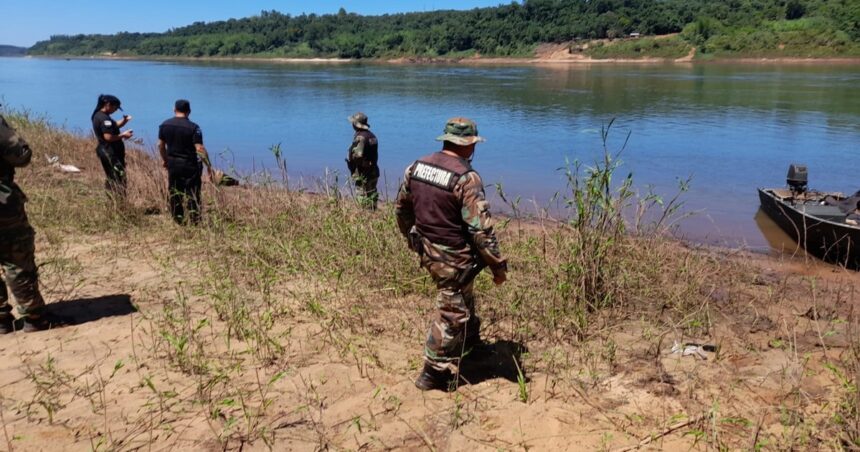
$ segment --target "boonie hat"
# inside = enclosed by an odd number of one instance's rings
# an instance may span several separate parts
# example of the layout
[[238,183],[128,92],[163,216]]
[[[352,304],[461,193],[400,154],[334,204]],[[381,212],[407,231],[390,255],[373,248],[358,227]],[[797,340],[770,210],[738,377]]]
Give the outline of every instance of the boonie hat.
[[462,117],[456,117],[448,120],[443,131],[444,134],[436,138],[437,141],[446,141],[463,146],[467,146],[476,143],[486,141],[483,137],[478,136],[478,132],[476,123],[469,119]]
[[357,112],[347,118],[350,123],[356,128],[364,130],[368,130],[370,127],[368,123],[368,116],[361,112]]

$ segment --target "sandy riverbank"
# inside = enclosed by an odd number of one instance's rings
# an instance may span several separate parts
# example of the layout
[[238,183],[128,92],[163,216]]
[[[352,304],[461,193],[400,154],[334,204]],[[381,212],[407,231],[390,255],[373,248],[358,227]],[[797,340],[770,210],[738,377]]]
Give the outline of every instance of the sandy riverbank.
[[831,65],[860,65],[860,58],[835,58],[831,57],[809,58],[787,57],[783,58],[761,57],[737,57],[695,58],[694,52],[680,58],[592,58],[585,55],[561,52],[556,54],[533,57],[512,58],[502,57],[437,58],[433,57],[408,57],[368,59],[318,58],[246,57],[163,57],[102,55],[81,57],[82,56],[39,56],[30,58],[72,59],[86,59],[183,62],[224,62],[247,63],[304,64],[381,64],[404,65],[467,65],[471,66],[494,65],[591,65],[614,64],[727,64],[806,65],[826,64]]
[[[315,197],[274,187],[205,188],[206,224],[198,229],[174,226],[165,213],[165,175],[155,160],[135,149],[129,153],[130,205],[112,206],[103,195],[101,169],[88,140],[42,124],[11,117],[38,155],[17,177],[30,199],[28,209],[36,230],[44,293],[54,309],[73,318],[72,326],[46,332],[0,336],[0,405],[6,448],[16,450],[72,449],[293,450],[348,449],[377,450],[624,450],[641,444],[653,449],[836,449],[860,440],[860,416],[854,382],[860,381],[857,305],[860,286],[858,274],[810,261],[747,254],[741,250],[694,248],[660,236],[614,237],[596,267],[578,232],[556,223],[512,220],[499,228],[503,249],[511,257],[510,283],[495,288],[485,274],[476,282],[488,351],[464,360],[463,379],[455,393],[419,393],[413,386],[434,291],[395,229],[390,205],[373,213],[361,211],[329,184]],[[719,350],[701,358],[670,353],[674,341],[712,344]],[[82,167],[81,175],[62,174],[44,160],[44,149],[57,150],[61,161]]]

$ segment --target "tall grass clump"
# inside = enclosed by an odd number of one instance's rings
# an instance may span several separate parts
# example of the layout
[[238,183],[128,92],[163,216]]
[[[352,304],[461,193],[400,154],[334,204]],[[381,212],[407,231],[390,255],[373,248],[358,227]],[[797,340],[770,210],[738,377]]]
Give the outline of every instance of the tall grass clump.
[[[612,122],[602,129],[603,156],[591,165],[576,161],[563,168],[568,190],[556,196],[563,201],[565,217],[558,220],[536,219],[510,222],[504,233],[503,247],[512,255],[513,269],[509,287],[492,290],[493,312],[509,319],[517,331],[526,337],[537,338],[555,337],[562,341],[582,340],[611,323],[628,318],[676,312],[675,323],[691,313],[691,307],[706,305],[703,295],[709,285],[706,268],[721,268],[707,254],[696,254],[677,245],[668,234],[673,223],[683,216],[680,194],[688,188],[689,180],[682,181],[678,194],[667,200],[649,192],[641,195],[635,191],[632,173],[619,175],[622,167],[620,156],[627,144],[629,133],[619,151],[610,150],[607,144]],[[515,216],[519,215],[519,207],[510,201]]]
[[[565,248],[566,256],[559,269],[559,289],[562,299],[571,301],[571,305],[564,310],[571,313],[577,321],[578,334],[582,334],[587,327],[589,313],[616,304],[620,298],[617,289],[616,281],[623,269],[619,266],[624,261],[618,256],[627,228],[623,216],[624,208],[633,196],[632,185],[632,175],[628,175],[617,188],[613,186],[613,178],[619,167],[618,154],[613,155],[608,149],[604,149],[603,159],[590,167],[585,167],[578,161],[568,165],[564,170],[570,192],[565,196],[566,206],[570,213],[567,223],[571,233]],[[602,134],[604,143],[606,143],[608,128],[604,128]]]

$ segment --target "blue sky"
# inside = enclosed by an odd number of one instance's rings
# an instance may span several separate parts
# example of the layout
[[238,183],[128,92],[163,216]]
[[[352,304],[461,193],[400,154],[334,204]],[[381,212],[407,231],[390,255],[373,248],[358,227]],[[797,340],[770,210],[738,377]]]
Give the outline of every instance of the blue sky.
[[30,46],[55,34],[101,33],[110,34],[122,31],[139,32],[160,32],[197,21],[213,21],[257,15],[262,10],[274,10],[295,15],[303,13],[336,13],[341,6],[348,11],[365,15],[445,9],[469,9],[477,7],[494,6],[511,1],[497,0],[404,0],[388,1],[370,0],[349,2],[344,0],[289,1],[259,0],[153,0],[131,1],[43,0],[4,0],[2,8],[3,24],[0,28],[0,44]]

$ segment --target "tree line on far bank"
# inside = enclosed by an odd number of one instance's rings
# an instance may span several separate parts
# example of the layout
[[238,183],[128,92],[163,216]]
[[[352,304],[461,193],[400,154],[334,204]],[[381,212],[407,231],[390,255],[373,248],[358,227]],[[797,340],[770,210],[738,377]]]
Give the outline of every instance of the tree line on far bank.
[[27,48],[8,45],[0,45],[0,56],[24,56],[27,52]]
[[644,36],[680,33],[676,40],[698,48],[700,54],[736,54],[763,55],[779,52],[788,56],[860,56],[860,1],[854,0],[527,0],[499,6],[462,11],[441,11],[372,16],[361,16],[342,9],[336,14],[291,16],[274,11],[262,11],[259,16],[208,23],[198,22],[162,33],[120,33],[113,35],[56,35],[29,48],[30,55],[115,55],[203,57],[233,56],[376,58],[404,56],[433,57],[456,57],[473,55],[514,57],[532,55],[537,44],[624,37],[636,32]]

